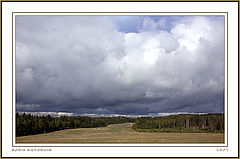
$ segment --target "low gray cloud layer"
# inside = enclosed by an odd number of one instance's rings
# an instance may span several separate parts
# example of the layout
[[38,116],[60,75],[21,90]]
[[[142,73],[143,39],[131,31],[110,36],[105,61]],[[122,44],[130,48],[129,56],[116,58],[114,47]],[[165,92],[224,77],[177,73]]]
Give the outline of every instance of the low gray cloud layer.
[[16,83],[17,111],[54,112],[62,111],[74,113],[125,114],[144,114],[162,112],[224,112],[224,18],[217,16],[190,16],[178,17],[171,21],[171,28],[165,29],[168,21],[167,17],[157,20],[150,17],[144,17],[140,28],[134,32],[124,32],[119,25],[130,26],[134,18],[130,17],[131,21],[121,19],[121,23],[117,23],[118,17],[88,16],[16,16]]

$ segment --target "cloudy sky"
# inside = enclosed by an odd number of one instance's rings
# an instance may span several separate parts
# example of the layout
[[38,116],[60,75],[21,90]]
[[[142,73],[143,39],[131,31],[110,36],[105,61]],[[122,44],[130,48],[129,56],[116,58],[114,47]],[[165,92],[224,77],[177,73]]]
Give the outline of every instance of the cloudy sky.
[[17,15],[16,20],[16,109],[20,112],[66,112],[78,114],[144,114],[166,112],[223,113],[224,109],[224,16],[218,16],[23,16]]

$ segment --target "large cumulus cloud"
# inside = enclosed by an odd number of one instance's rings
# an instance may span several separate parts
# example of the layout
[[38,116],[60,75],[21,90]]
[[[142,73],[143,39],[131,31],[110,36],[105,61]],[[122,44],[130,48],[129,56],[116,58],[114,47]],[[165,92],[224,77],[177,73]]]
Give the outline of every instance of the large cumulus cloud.
[[[136,16],[137,24],[134,24],[134,17],[127,21],[127,17],[90,16],[16,16],[16,85],[17,111],[54,112],[95,113],[106,114],[110,113],[127,114],[145,114],[157,112],[224,112],[224,17],[212,16],[185,16],[157,18]],[[129,24],[128,31],[123,31]]]

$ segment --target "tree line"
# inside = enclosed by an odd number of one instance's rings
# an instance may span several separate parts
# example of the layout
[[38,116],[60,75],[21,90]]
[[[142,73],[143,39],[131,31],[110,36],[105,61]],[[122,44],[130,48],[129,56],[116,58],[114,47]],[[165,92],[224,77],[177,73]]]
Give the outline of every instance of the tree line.
[[17,138],[19,136],[32,135],[51,132],[59,130],[78,128],[85,128],[102,127],[106,126],[110,124],[124,123],[127,122],[134,122],[135,119],[121,116],[115,117],[97,117],[77,116],[68,116],[54,117],[49,115],[45,116],[36,116],[29,114],[22,113],[24,114],[22,114],[16,113],[16,134]]
[[137,118],[135,123],[132,128],[135,130],[139,131],[154,132],[224,132],[224,114],[204,114],[200,115],[196,114],[181,114],[179,115],[175,115],[160,117],[145,117]]
[[193,114],[187,114],[173,115],[161,117],[146,117],[130,118],[122,116],[114,117],[98,117],[76,116],[68,116],[54,117],[49,115],[45,116],[36,116],[29,114],[22,114],[16,113],[16,136],[32,135],[51,132],[60,130],[78,128],[85,128],[102,127],[106,126],[110,124],[114,124],[130,122],[134,122],[132,128],[137,131],[144,132],[224,132],[224,114],[205,114],[201,115]]

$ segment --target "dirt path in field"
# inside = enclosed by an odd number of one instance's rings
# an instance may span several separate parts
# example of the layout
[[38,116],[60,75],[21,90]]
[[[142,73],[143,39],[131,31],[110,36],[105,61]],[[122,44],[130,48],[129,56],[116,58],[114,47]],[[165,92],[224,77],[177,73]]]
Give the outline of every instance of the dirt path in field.
[[152,133],[138,132],[131,129],[133,123],[125,123],[123,124],[113,124],[106,127],[94,128],[86,128],[70,129],[53,132],[44,134],[25,136],[16,138],[16,143],[224,143],[224,133]]

